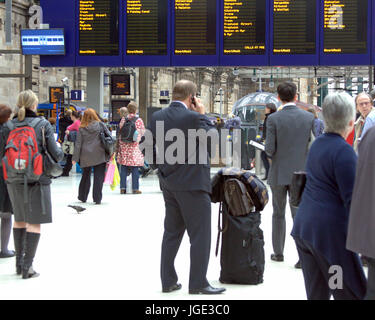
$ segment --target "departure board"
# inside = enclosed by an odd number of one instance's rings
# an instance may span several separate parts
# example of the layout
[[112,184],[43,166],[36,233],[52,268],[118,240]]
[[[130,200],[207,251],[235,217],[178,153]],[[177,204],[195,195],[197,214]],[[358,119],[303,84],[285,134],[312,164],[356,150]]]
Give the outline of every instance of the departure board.
[[167,55],[168,46],[167,48],[168,25],[167,23],[168,7],[168,0],[125,0],[126,4],[126,55]]
[[217,0],[175,0],[174,41],[174,55],[216,55],[216,10]]
[[119,55],[119,4],[117,0],[79,0],[79,49],[79,55],[88,56],[114,56]]
[[223,15],[223,54],[228,55],[265,54],[266,36],[266,1],[262,0],[250,0],[246,1],[240,0],[224,0]]
[[316,10],[317,0],[273,0],[273,55],[280,55],[303,54],[316,54]]
[[328,54],[366,54],[368,50],[367,47],[367,30],[368,0],[342,0],[330,1],[324,0],[324,9],[323,13],[324,17],[323,34],[324,38],[323,43],[323,53]]
[[64,87],[49,87],[49,102],[53,104],[55,103],[59,103],[64,104]]

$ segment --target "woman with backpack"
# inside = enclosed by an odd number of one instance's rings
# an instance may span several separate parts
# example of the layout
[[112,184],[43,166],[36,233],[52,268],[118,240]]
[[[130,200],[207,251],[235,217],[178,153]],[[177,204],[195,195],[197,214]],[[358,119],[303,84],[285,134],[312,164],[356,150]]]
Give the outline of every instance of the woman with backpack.
[[[11,174],[10,162],[6,162],[7,166],[7,187],[13,210],[15,222],[13,228],[14,243],[16,254],[16,270],[17,274],[22,274],[22,278],[26,279],[38,276],[39,274],[33,270],[32,264],[34,259],[40,238],[41,228],[41,224],[52,223],[51,180],[43,171],[41,157],[35,154],[40,162],[28,163],[24,160],[18,161],[18,166],[26,164],[26,168],[32,168],[35,179],[26,178],[27,185],[20,183],[11,182]],[[63,153],[56,143],[52,126],[46,119],[37,116],[36,112],[38,104],[38,99],[34,92],[27,90],[22,92],[18,95],[17,102],[18,112],[13,120],[6,124],[9,131],[5,137],[8,141],[7,146],[12,144],[22,145],[14,142],[18,139],[21,139],[21,135],[16,130],[21,127],[25,129],[29,129],[29,140],[36,141],[37,147],[33,149],[41,154],[43,149],[43,132],[44,130],[46,149],[56,162],[63,160]],[[8,148],[5,152],[4,160],[11,159],[12,148]],[[20,151],[16,151],[20,156],[22,153],[22,147]],[[30,163],[33,166],[27,167]],[[41,173],[39,178],[36,176]]]
[[97,205],[101,204],[102,196],[102,192],[106,167],[106,163],[110,157],[105,151],[100,139],[100,133],[105,131],[107,135],[111,135],[108,129],[99,119],[95,110],[91,108],[87,108],[84,112],[80,127],[78,133],[73,156],[73,166],[77,161],[82,169],[82,176],[79,187],[78,199],[83,202],[86,202],[87,200],[91,185],[90,177],[92,169],[94,170],[93,200]]
[[117,162],[121,165],[120,174],[121,179],[120,182],[120,194],[126,194],[126,182],[128,170],[131,170],[132,174],[132,194],[139,194],[143,193],[139,189],[139,167],[143,167],[144,163],[144,157],[139,148],[139,143],[145,132],[145,128],[142,119],[136,116],[137,108],[136,102],[131,101],[127,107],[129,114],[127,117],[123,117],[119,125],[119,138],[117,156]]

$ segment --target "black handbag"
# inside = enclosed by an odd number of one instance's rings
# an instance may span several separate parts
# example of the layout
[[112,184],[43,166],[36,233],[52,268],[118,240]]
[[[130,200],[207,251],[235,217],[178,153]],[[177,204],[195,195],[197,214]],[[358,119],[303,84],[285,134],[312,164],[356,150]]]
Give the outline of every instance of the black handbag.
[[107,134],[107,129],[106,131],[104,125],[101,121],[100,124],[102,128],[102,129],[99,136],[100,138],[101,143],[107,155],[112,156],[114,152],[115,146],[115,141],[112,137],[112,136]]
[[62,174],[63,170],[59,163],[54,160],[54,159],[48,151],[46,147],[45,132],[45,127],[41,127],[42,133],[42,137],[43,141],[42,145],[43,149],[42,151],[43,159],[43,173],[48,176],[51,177],[58,177]]
[[291,191],[290,201],[291,205],[295,207],[298,207],[300,203],[305,186],[306,182],[306,172],[302,171],[298,172],[294,172],[293,175],[291,184],[291,188],[290,193]]

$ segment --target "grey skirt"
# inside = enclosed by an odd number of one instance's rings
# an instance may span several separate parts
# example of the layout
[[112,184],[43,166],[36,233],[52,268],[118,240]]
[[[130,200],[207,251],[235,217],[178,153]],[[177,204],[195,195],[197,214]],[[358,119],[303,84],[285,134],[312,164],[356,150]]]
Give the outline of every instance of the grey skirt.
[[25,222],[31,224],[37,224],[52,223],[52,213],[51,192],[50,185],[44,185],[40,184],[28,185],[27,200],[26,204],[24,200],[24,185],[11,184],[7,184],[8,193],[13,207],[14,220],[17,222]]

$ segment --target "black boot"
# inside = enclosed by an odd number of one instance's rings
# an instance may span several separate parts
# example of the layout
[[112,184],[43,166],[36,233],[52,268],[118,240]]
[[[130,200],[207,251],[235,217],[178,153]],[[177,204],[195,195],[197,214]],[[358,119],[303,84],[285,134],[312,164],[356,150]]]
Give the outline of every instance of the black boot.
[[26,234],[26,228],[13,228],[13,233],[14,243],[16,254],[16,271],[19,276],[22,272],[22,270],[24,255],[25,246]]
[[40,237],[40,233],[35,233],[27,232],[26,235],[25,254],[24,258],[24,262],[22,270],[22,279],[26,279],[39,276],[39,274],[33,270],[32,264],[37,248]]

